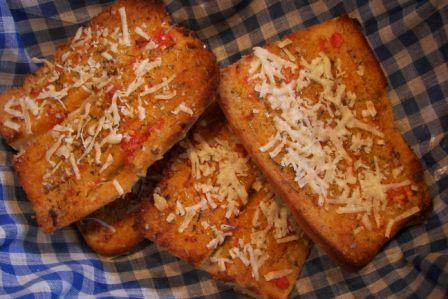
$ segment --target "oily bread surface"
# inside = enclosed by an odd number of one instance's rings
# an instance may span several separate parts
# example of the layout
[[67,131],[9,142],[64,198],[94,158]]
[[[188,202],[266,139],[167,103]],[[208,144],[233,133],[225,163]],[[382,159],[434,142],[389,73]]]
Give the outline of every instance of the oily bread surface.
[[[224,70],[222,75],[220,89],[220,104],[235,133],[240,137],[246,149],[279,194],[291,208],[299,225],[308,235],[342,266],[349,270],[359,269],[368,263],[388,240],[385,236],[385,220],[381,227],[370,231],[363,230],[355,236],[353,232],[360,223],[355,214],[338,214],[330,205],[324,209],[318,206],[309,188],[299,189],[290,170],[280,168],[267,152],[260,152],[259,148],[265,145],[276,132],[272,119],[265,114],[274,113],[267,104],[259,100],[248,79],[250,65],[253,55],[249,55]],[[393,124],[393,116],[390,102],[387,97],[385,78],[372,52],[357,25],[347,17],[340,17],[289,35],[285,38],[293,42],[287,48],[296,58],[303,57],[309,61],[324,51],[334,65],[337,58],[341,60],[342,70],[346,75],[343,80],[347,90],[354,92],[357,96],[355,107],[360,103],[367,100],[373,101],[378,112],[374,122],[384,132],[386,144],[380,148],[373,146],[373,152],[403,167],[402,179],[410,180],[418,191],[407,194],[404,202],[392,205],[382,217],[387,220],[411,207],[417,206],[420,212],[394,225],[390,235],[392,236],[403,227],[419,220],[430,207],[430,200],[426,184],[423,180],[422,169],[420,163]],[[287,59],[289,58],[275,43],[264,47],[273,53]],[[342,35],[343,43],[338,48],[332,47],[331,36],[336,33]],[[304,92],[311,98],[318,96],[319,90],[312,86]],[[358,74],[359,65],[363,65],[364,71],[362,75]]]
[[[161,158],[163,154],[182,138],[212,100],[216,90],[218,71],[214,55],[205,48],[204,44],[184,29],[172,26],[163,18],[156,18],[157,22],[151,17],[153,13],[160,17],[160,6],[157,2],[136,0],[119,2],[109,8],[93,20],[92,24],[98,23],[109,22],[117,28],[122,27],[118,8],[125,7],[128,18],[131,45],[140,43],[142,38],[134,33],[136,26],[145,27],[152,39],[159,39],[160,45],[152,53],[148,60],[161,58],[162,64],[143,79],[148,86],[154,86],[170,77],[175,76],[169,86],[171,91],[175,92],[175,96],[167,100],[157,99],[157,93],[150,94],[143,100],[146,117],[143,121],[135,115],[131,117],[122,116],[120,127],[125,137],[121,143],[108,146],[102,157],[102,165],[109,154],[113,157],[113,163],[99,175],[99,167],[89,160],[83,165],[78,165],[81,178],[75,179],[73,173],[54,173],[51,178],[59,179],[64,176],[64,182],[44,183],[44,175],[51,166],[46,159],[46,153],[55,142],[54,133],[50,131],[37,138],[26,150],[15,157],[14,162],[19,179],[36,213],[38,224],[48,233],[81,219],[120,196],[115,181],[120,185],[124,193],[129,192],[139,176],[143,176],[150,165]],[[113,77],[108,89],[87,98],[91,106],[90,114],[92,118],[98,120],[113,100],[110,91],[114,92],[118,89],[124,89],[134,81],[133,68],[127,67],[117,78]],[[61,125],[66,127],[87,110],[85,101],[81,107],[68,115]],[[133,61],[127,61],[128,65],[146,58],[140,48],[130,48],[136,53],[130,56]],[[135,106],[138,97],[131,92],[129,98]],[[175,110],[182,105],[192,110],[187,112]],[[78,149],[77,154],[82,155],[84,150]],[[160,32],[164,32],[164,37],[160,38]],[[103,135],[108,135],[103,129]],[[64,165],[69,166],[66,160]],[[166,44],[168,38],[170,43]]]

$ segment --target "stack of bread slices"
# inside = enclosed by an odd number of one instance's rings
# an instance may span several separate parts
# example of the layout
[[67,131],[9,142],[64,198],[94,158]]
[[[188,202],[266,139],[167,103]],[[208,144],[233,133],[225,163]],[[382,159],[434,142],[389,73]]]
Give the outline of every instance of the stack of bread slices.
[[52,60],[34,59],[43,67],[27,77],[22,87],[10,89],[0,94],[0,132],[6,142],[18,151],[13,160],[18,177],[34,209],[38,225],[48,234],[75,222],[89,246],[100,254],[112,256],[125,253],[146,238],[196,267],[252,296],[267,298],[286,298],[293,288],[310,249],[311,239],[346,270],[357,270],[370,262],[385,243],[403,227],[420,221],[431,206],[419,161],[395,128],[384,76],[357,24],[345,15],[294,33],[274,43],[253,49],[252,53],[220,71],[213,53],[188,30],[174,25],[158,1],[130,0],[116,3],[94,18],[65,45],[57,50]]

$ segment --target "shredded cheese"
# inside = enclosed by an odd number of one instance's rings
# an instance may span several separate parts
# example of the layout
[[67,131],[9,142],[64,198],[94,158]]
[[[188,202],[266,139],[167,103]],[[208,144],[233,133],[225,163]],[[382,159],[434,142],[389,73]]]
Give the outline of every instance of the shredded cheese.
[[[262,48],[256,47],[249,69],[249,81],[254,83],[254,88],[262,102],[266,102],[275,113],[268,113],[265,117],[272,118],[276,131],[258,150],[267,154],[281,166],[290,168],[294,173],[296,182],[300,188],[309,187],[316,195],[318,205],[323,207],[325,203],[339,205],[336,209],[337,213],[366,213],[361,217],[364,228],[372,229],[373,225],[368,217],[372,216],[377,226],[381,225],[380,211],[384,211],[387,205],[386,192],[392,189],[410,185],[409,181],[386,183],[388,178],[374,157],[374,165],[364,165],[361,160],[352,157],[343,144],[347,144],[350,152],[371,154],[374,143],[382,143],[384,133],[374,125],[362,121],[357,118],[353,109],[357,96],[352,91],[348,91],[346,86],[336,79],[342,72],[341,61],[336,63],[336,70],[332,72],[332,63],[324,52],[310,61],[300,58],[300,68],[293,62],[284,59]],[[321,88],[317,101],[311,101],[302,95],[304,90],[313,83]],[[362,111],[363,117],[375,117],[377,112],[372,101],[366,101],[366,109]],[[284,70],[297,74],[297,80],[285,81]],[[281,48],[290,44],[286,41],[280,44]],[[363,72],[363,66],[359,66],[358,71]],[[344,162],[344,168],[339,166]],[[326,114],[330,117],[321,117]]]
[[19,124],[8,119],[4,123],[5,126],[13,130],[18,131],[19,131],[21,126]]
[[276,242],[280,244],[285,243],[287,243],[293,241],[299,240],[299,237],[296,235],[292,235],[290,236],[284,237],[276,240]]
[[290,39],[286,39],[282,40],[282,41],[278,43],[278,47],[281,48],[283,48],[293,43]]
[[110,153],[107,158],[105,162],[100,169],[99,172],[102,173],[108,168],[111,166],[114,161],[113,157]]
[[155,99],[159,99],[166,100],[170,99],[176,96],[177,92],[175,91],[172,92],[167,94],[159,94],[154,97]]
[[154,206],[160,211],[161,211],[165,210],[168,206],[166,199],[162,196],[156,193],[155,192],[153,196],[154,202]]
[[131,44],[130,40],[129,31],[127,20],[126,11],[125,7],[120,7],[119,10],[120,17],[122,25],[123,42],[125,46],[130,46]]
[[154,93],[159,90],[164,88],[168,87],[169,83],[174,80],[176,76],[174,75],[173,74],[170,78],[163,80],[162,81],[162,82],[151,87],[145,87],[144,91],[140,93],[140,96],[145,96],[149,94]]
[[410,209],[395,217],[389,221],[386,228],[385,235],[386,238],[390,238],[391,232],[394,225],[394,224],[399,222],[414,215],[420,211],[420,208],[418,207],[414,207]]
[[270,281],[276,279],[290,275],[294,271],[291,269],[281,269],[283,270],[279,270],[268,272],[268,273],[264,275],[264,277],[266,281]]
[[186,106],[184,102],[182,102],[171,112],[176,115],[180,113],[181,112],[188,113],[186,114],[192,115],[194,114],[193,110],[187,106]]
[[70,156],[70,162],[73,169],[73,171],[77,180],[81,179],[80,178],[80,173],[76,162],[73,153],[71,153]]
[[113,56],[106,51],[104,52],[102,52],[101,55],[103,57],[107,60],[110,61],[113,59]]
[[135,30],[135,33],[142,37],[146,40],[148,40],[146,41],[150,40],[150,36],[143,31],[143,29],[137,26]]
[[31,123],[30,116],[29,118],[28,110],[25,104],[25,102],[23,98],[20,98],[19,101],[22,110],[24,121],[25,121],[25,125],[26,133],[28,134],[32,134]]
[[176,216],[175,214],[171,213],[169,214],[168,215],[166,219],[167,224],[168,223],[172,223],[174,220]]
[[118,193],[119,195],[123,195],[124,193],[124,191],[122,187],[119,182],[115,179],[113,181],[113,185]]

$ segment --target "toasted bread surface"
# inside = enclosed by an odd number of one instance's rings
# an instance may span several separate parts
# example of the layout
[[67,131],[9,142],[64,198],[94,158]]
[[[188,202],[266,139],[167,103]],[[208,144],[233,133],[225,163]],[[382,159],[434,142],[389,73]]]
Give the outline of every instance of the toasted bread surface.
[[[212,274],[215,278],[235,285],[237,289],[247,290],[252,296],[266,298],[287,298],[294,286],[309,252],[310,243],[308,238],[297,228],[286,233],[289,236],[283,236],[281,231],[273,225],[271,213],[279,215],[281,211],[286,209],[281,200],[275,196],[267,182],[263,182],[260,189],[254,192],[244,210],[234,223],[234,233],[214,253],[211,260],[216,262],[205,264],[202,268]],[[253,268],[247,265],[250,260],[252,250],[263,252],[259,256],[255,255],[260,266],[256,274]],[[293,219],[288,219],[291,228],[295,224]],[[236,254],[243,258],[235,258]],[[225,268],[220,264],[220,262],[225,264]],[[258,280],[253,276],[258,275]]]
[[36,213],[38,223],[47,233],[81,219],[124,194],[128,193],[139,176],[144,176],[148,167],[163,156],[165,152],[181,139],[214,98],[218,79],[218,70],[214,55],[205,48],[204,44],[185,30],[171,25],[158,2],[134,0],[118,2],[94,19],[88,28],[81,32],[79,39],[105,36],[110,40],[102,51],[107,60],[117,60],[120,67],[109,77],[104,61],[97,61],[94,56],[89,56],[87,64],[91,67],[105,68],[103,74],[108,77],[104,86],[88,96],[77,109],[69,113],[61,123],[34,139],[30,145],[13,159],[19,179]]
[[114,201],[81,220],[77,222],[78,229],[88,246],[97,253],[106,256],[116,256],[127,252],[131,250],[144,239],[137,226],[137,220],[138,210],[140,206],[140,199],[131,193]]
[[[166,249],[170,253],[210,273],[216,278],[231,284],[237,289],[253,296],[265,298],[286,298],[292,289],[309,250],[308,238],[295,227],[292,218],[288,218],[287,209],[275,200],[273,193],[252,163],[228,127],[220,112],[208,110],[179,149],[168,164],[162,179],[151,198],[144,202],[140,217],[141,225],[145,237]],[[241,196],[232,195],[231,189],[240,191]]]
[[358,269],[367,264],[390,238],[403,227],[420,219],[430,206],[430,200],[419,161],[394,126],[391,105],[387,97],[385,78],[373,54],[357,25],[347,17],[340,17],[324,23],[290,34],[280,41],[262,48],[255,48],[254,53],[243,58],[223,71],[220,86],[220,104],[230,124],[251,156],[279,194],[291,208],[299,224],[308,235],[342,266],[348,270]]
[[[64,45],[58,48],[52,60],[37,59],[37,63],[44,63],[35,73],[27,75],[22,87],[14,87],[0,94],[0,133],[10,145],[16,148],[22,148],[34,138],[48,131],[55,125],[60,123],[73,111],[80,107],[87,98],[105,88],[109,87],[109,83],[117,82],[127,84],[120,77],[122,71],[134,62],[137,57],[154,57],[154,53],[147,51],[139,54],[147,42],[133,30],[144,23],[148,29],[156,31],[160,29],[163,22],[170,23],[169,17],[164,11],[163,5],[157,1],[133,1],[122,1],[107,9],[91,20],[87,27],[80,27],[75,36]],[[122,6],[127,9],[127,21],[133,41],[129,47],[120,46],[121,31],[115,30],[121,23],[120,15],[116,9]],[[151,9],[151,14],[142,13]],[[137,19],[129,16],[137,15]]]
[[[173,156],[164,173],[164,177],[159,184],[155,191],[156,200],[166,201],[164,208],[160,209],[149,200],[142,209],[142,226],[145,236],[149,239],[165,248],[171,253],[196,266],[200,266],[214,251],[215,246],[207,247],[210,242],[216,238],[216,233],[210,227],[220,230],[221,225],[230,225],[237,215],[238,207],[242,207],[247,200],[247,194],[251,185],[255,178],[253,165],[248,164],[246,154],[241,145],[235,143],[231,133],[227,127],[220,111],[207,111],[204,119],[199,122],[192,133],[191,140],[187,139],[181,143],[185,148],[183,152]],[[216,187],[219,167],[231,167],[234,161],[240,165],[239,169],[227,169],[227,175],[233,176],[236,181],[229,181],[222,189],[227,188],[228,198],[221,197],[221,188]],[[216,208],[204,209],[211,204]],[[192,171],[194,165],[196,173]]]

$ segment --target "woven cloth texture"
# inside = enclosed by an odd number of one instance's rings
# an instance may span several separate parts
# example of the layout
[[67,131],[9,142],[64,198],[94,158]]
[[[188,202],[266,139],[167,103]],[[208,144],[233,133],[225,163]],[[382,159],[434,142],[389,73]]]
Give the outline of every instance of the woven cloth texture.
[[[253,47],[277,40],[287,33],[345,14],[357,19],[388,80],[390,97],[392,102],[396,125],[421,161],[433,201],[433,210],[425,224],[405,229],[386,245],[373,261],[358,273],[346,273],[333,263],[323,251],[314,246],[293,291],[292,296],[329,298],[334,296],[438,298],[446,296],[448,288],[448,70],[448,4],[445,0],[419,1],[394,0],[386,1],[252,1],[238,0],[204,1],[187,0],[177,1],[165,0],[166,7],[175,22],[191,29],[214,51],[222,67],[234,62]],[[99,257],[84,244],[75,227],[68,227],[47,236],[37,227],[31,207],[16,177],[11,162],[14,151],[0,140],[0,296],[17,297],[134,297],[190,298],[195,297],[235,298],[239,296],[227,286],[213,280],[208,274],[194,269],[148,241],[144,242],[129,254],[111,259]],[[57,47],[74,35],[78,28],[113,2],[105,0],[61,0],[57,1],[35,0],[0,0],[0,90],[23,83],[24,75],[37,69],[31,57],[51,57]]]

